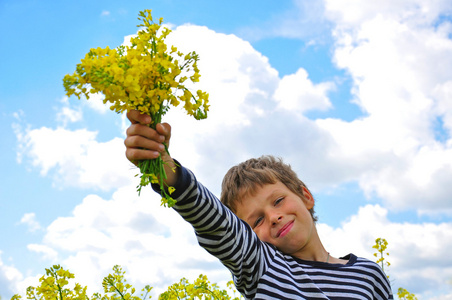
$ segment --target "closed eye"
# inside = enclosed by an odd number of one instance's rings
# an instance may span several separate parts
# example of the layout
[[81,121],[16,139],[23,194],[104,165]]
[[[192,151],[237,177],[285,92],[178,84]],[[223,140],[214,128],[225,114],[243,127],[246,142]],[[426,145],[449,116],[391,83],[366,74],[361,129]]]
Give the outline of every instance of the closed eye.
[[280,197],[282,198],[278,198],[275,202],[274,204],[275,206],[281,203],[284,199],[284,197]]
[[262,223],[263,219],[263,217],[258,217],[254,223],[253,226],[253,228],[258,226],[258,225]]

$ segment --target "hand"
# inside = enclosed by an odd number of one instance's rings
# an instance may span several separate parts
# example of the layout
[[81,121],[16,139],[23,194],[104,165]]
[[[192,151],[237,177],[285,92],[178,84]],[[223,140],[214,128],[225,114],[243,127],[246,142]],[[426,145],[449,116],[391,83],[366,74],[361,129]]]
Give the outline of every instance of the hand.
[[127,136],[124,142],[126,149],[126,156],[128,160],[135,164],[136,164],[141,160],[156,159],[161,153],[163,161],[167,163],[165,166],[165,170],[168,177],[166,181],[168,185],[172,186],[176,180],[176,176],[172,169],[176,166],[173,160],[165,150],[164,142],[168,148],[171,136],[171,126],[166,123],[157,124],[155,130],[148,126],[152,121],[151,117],[136,110],[133,110],[127,113],[127,117],[131,123],[126,132]]

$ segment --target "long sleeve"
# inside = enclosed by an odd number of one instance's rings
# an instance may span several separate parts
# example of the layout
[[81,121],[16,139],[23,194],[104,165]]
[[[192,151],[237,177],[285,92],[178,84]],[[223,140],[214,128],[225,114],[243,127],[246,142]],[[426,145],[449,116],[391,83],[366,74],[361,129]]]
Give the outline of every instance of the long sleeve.
[[193,173],[184,167],[180,167],[180,177],[175,186],[175,191],[172,195],[177,202],[174,208],[183,218],[193,226],[200,246],[216,257],[231,271],[238,290],[248,298],[253,298],[256,292],[258,281],[267,268],[269,262],[275,254],[274,247],[261,242],[249,226],[241,220],[219,201],[210,191],[197,181]]

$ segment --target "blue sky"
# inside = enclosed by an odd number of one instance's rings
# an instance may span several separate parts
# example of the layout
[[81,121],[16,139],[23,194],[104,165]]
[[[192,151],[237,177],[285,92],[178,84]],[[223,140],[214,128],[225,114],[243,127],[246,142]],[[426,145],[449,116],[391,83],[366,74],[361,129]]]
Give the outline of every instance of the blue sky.
[[[124,117],[106,110],[97,97],[89,101],[65,98],[62,84],[63,75],[74,72],[76,63],[93,47],[117,47],[137,31],[137,15],[140,10],[150,9],[173,30],[168,41],[187,51],[197,50],[201,57],[201,87],[210,93],[211,111],[207,120],[196,122],[175,108],[164,119],[173,125],[172,155],[197,174],[198,179],[218,194],[222,177],[229,167],[249,157],[271,154],[283,157],[293,167],[314,193],[321,237],[327,249],[336,256],[352,253],[371,258],[373,241],[378,237],[386,237],[393,266],[389,270],[395,289],[402,286],[414,292],[422,299],[451,299],[452,261],[447,251],[452,245],[452,137],[452,26],[450,1],[383,1],[377,6],[367,1],[190,1],[23,1],[1,0],[0,5],[1,67],[0,94],[0,125],[2,141],[0,145],[0,296],[7,298],[33,284],[46,268],[57,262],[74,272],[78,281],[95,289],[114,264],[122,264],[135,284],[154,284],[156,291],[184,276],[193,277],[203,272],[219,283],[230,280],[226,271],[197,246],[190,228],[171,210],[158,207],[158,197],[148,190],[139,198],[135,192],[134,170],[125,160],[123,142],[127,122]],[[171,251],[180,247],[185,250],[183,254]]]

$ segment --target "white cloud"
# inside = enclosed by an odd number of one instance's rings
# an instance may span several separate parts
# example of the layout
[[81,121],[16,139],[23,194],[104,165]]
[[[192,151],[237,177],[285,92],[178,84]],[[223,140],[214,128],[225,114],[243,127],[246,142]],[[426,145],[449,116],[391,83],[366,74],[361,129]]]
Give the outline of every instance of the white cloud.
[[199,67],[201,71],[201,81],[192,88],[205,90],[210,94],[211,108],[209,116],[204,122],[209,122],[208,126],[198,126],[211,132],[220,126],[229,125],[248,125],[251,115],[261,113],[255,110],[256,106],[265,109],[269,98],[276,87],[278,79],[278,72],[270,66],[268,59],[257,51],[247,42],[233,35],[219,34],[205,27],[189,25],[184,25],[176,28],[168,38],[168,42],[175,45],[184,53],[195,50],[200,56]]
[[111,111],[110,109],[110,105],[102,103],[105,97],[103,94],[99,93],[94,93],[96,94],[90,94],[90,98],[86,100],[87,99],[80,98],[82,99],[84,104],[82,105],[86,105],[90,108],[99,113],[103,114]]
[[[73,95],[70,99],[66,96],[62,98],[61,102],[63,105],[57,113],[57,121],[63,124],[64,128],[70,122],[74,123],[83,120],[83,108],[87,107],[99,114],[104,114],[110,110],[110,103],[106,104],[102,103],[105,97],[101,92],[98,93],[90,94],[88,99],[82,94],[79,99]],[[91,89],[89,84],[85,87],[89,90]]]
[[431,300],[448,300],[452,299],[452,294],[450,295],[446,295],[436,296],[432,298],[429,299]]
[[64,96],[60,102],[64,105],[60,108],[58,108],[58,111],[56,117],[57,121],[63,125],[63,127],[66,127],[68,123],[72,123],[77,122],[83,119],[83,114],[81,108],[79,107],[75,109],[71,108],[69,103],[69,99],[66,95],[65,98]]
[[18,283],[23,279],[22,273],[15,267],[10,265],[6,265],[3,261],[1,257],[2,252],[0,250],[0,292],[2,297],[7,296],[11,296],[17,292]]
[[287,75],[282,78],[273,96],[279,103],[280,108],[290,111],[296,111],[302,113],[309,110],[326,110],[332,107],[332,105],[327,95],[328,91],[334,89],[335,85],[331,82],[326,82],[318,84],[313,84],[308,78],[308,74],[306,70],[300,68],[295,74]]
[[440,118],[442,117],[443,127],[442,129],[449,135],[447,136],[452,136],[452,80],[442,83],[438,84],[435,88],[433,92],[433,97],[439,100],[438,101],[435,107],[436,113]]
[[15,133],[19,142],[19,156],[29,158],[33,166],[40,169],[41,175],[46,176],[51,170],[56,169],[52,176],[56,185],[69,186],[78,186],[84,188],[92,188],[104,190],[109,190],[131,182],[136,172],[132,166],[124,157],[125,149],[122,138],[115,138],[106,142],[96,142],[97,133],[83,129],[73,131],[63,128],[54,129],[43,127],[38,129],[19,130]]
[[61,100],[62,106],[56,108],[56,119],[59,124],[64,128],[66,128],[68,124],[73,123],[79,122],[83,120],[83,109],[87,107],[95,112],[100,114],[104,114],[110,111],[110,104],[104,104],[103,101],[105,97],[100,93],[96,93],[94,94],[90,94],[89,99],[82,95],[80,99],[78,99],[74,96],[70,99],[65,95]]
[[71,106],[69,102],[69,98],[65,95],[60,102],[64,105],[60,108],[56,108],[58,109],[56,116],[57,121],[61,123],[65,128],[68,123],[74,123],[82,120],[83,118],[83,114],[80,106],[74,109]]
[[41,225],[39,223],[36,219],[36,217],[35,213],[25,213],[22,217],[20,221],[20,223],[27,225],[28,229],[30,232],[34,232],[41,229]]
[[[233,35],[220,34],[201,26],[186,25],[175,28],[168,38],[168,42],[175,45],[184,53],[195,50],[200,56],[199,67],[201,71],[201,79],[199,84],[193,85],[193,89],[201,89],[207,91],[210,95],[209,101],[211,105],[207,120],[197,121],[186,115],[180,108],[174,108],[164,117],[164,121],[170,123],[173,128],[173,133],[170,151],[172,155],[195,170],[200,171],[205,170],[206,178],[212,178],[212,186],[217,186],[221,179],[225,166],[230,166],[237,157],[247,156],[248,149],[240,138],[240,133],[246,128],[251,128],[254,124],[253,119],[266,115],[274,109],[276,102],[271,98],[279,81],[277,71],[269,65],[268,59],[257,51],[247,42]],[[222,143],[228,143],[227,147],[221,147]],[[221,163],[213,162],[221,158]],[[203,167],[207,165],[211,166],[207,170]],[[237,152],[237,146],[242,148]],[[229,152],[226,156],[224,151]]]
[[[380,3],[348,1],[327,1],[326,6],[327,14],[335,24],[334,36],[336,40],[334,59],[339,67],[347,70],[354,80],[353,94],[355,101],[368,116],[349,122],[336,119],[316,120],[317,125],[330,133],[336,144],[330,151],[329,156],[353,166],[345,177],[358,179],[361,186],[368,195],[376,195],[384,200],[388,206],[399,209],[415,208],[419,211],[431,213],[437,211],[450,214],[452,210],[450,199],[451,187],[444,181],[452,176],[452,143],[450,125],[450,90],[452,59],[449,54],[452,50],[451,25],[449,21],[439,19],[441,13],[450,12],[452,8],[449,1],[418,2],[414,1],[384,1]],[[434,128],[439,118],[442,128]],[[442,139],[437,139],[439,129]]]
[[65,126],[69,122],[76,122],[81,120],[82,119],[82,115],[80,111],[74,110],[68,107],[63,107],[57,116],[57,120],[64,124],[62,125]]
[[377,2],[365,1],[343,0],[337,1],[329,0],[325,2],[326,14],[328,18],[333,21],[341,27],[353,27],[357,28],[367,20],[372,19],[378,15],[384,15],[397,20],[414,22],[415,23],[430,23],[436,21],[439,15],[443,14],[447,15],[452,9],[451,1],[443,0],[426,1],[418,0],[400,0],[398,1],[384,0]]
[[[205,89],[210,95],[211,110],[207,119],[202,121],[191,121],[178,109],[172,109],[164,119],[173,126],[171,154],[196,172],[199,176],[207,181],[206,185],[212,187],[217,193],[222,177],[230,166],[250,157],[272,153],[276,155],[286,156],[297,151],[315,152],[312,145],[298,147],[303,137],[319,131],[307,119],[291,111],[277,109],[279,104],[274,95],[276,91],[280,101],[290,80],[298,81],[287,93],[294,92],[290,104],[303,112],[306,105],[311,109],[326,109],[329,104],[327,94],[332,88],[333,84],[329,82],[313,84],[301,68],[297,74],[280,79],[277,72],[269,63],[267,58],[257,51],[247,42],[233,35],[219,34],[205,27],[185,25],[177,27],[168,38],[184,52],[195,50],[200,56],[201,81],[197,88]],[[327,136],[323,132],[317,139],[316,145]],[[301,99],[301,93],[310,97]],[[268,137],[271,131],[273,139]],[[310,127],[310,132],[303,130]]]
[[35,252],[41,255],[42,258],[51,262],[49,263],[53,263],[57,262],[58,257],[58,253],[53,249],[45,245],[37,244],[29,244],[28,246],[27,244],[27,249],[32,252]]

